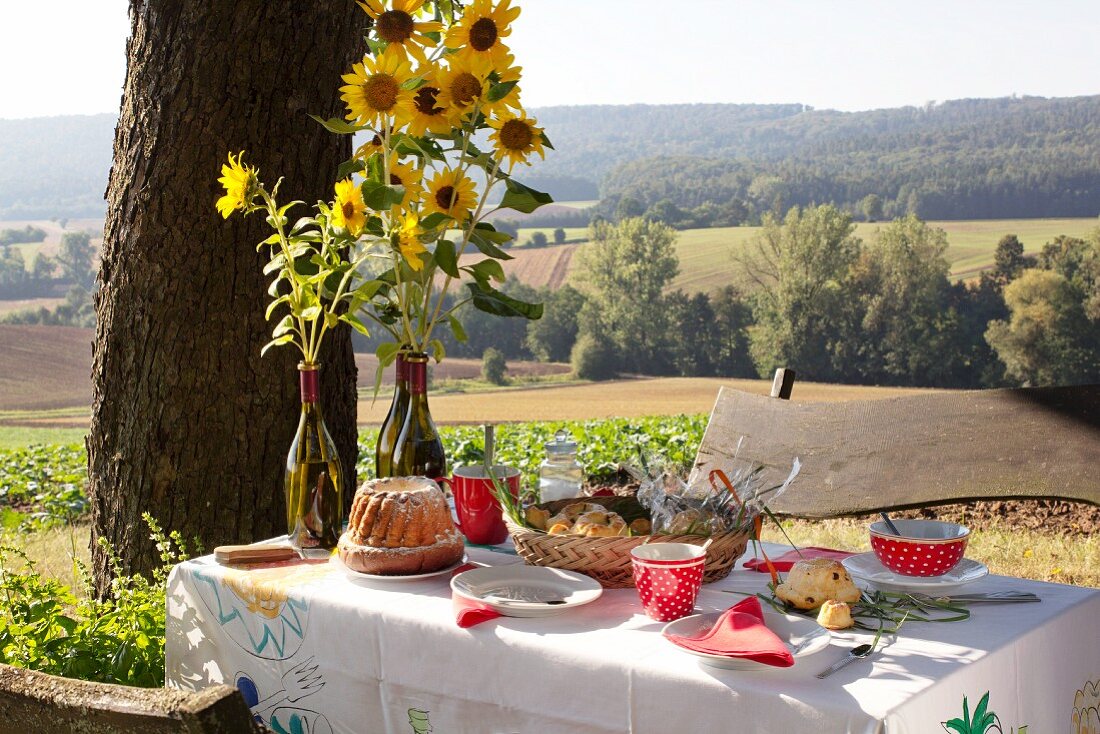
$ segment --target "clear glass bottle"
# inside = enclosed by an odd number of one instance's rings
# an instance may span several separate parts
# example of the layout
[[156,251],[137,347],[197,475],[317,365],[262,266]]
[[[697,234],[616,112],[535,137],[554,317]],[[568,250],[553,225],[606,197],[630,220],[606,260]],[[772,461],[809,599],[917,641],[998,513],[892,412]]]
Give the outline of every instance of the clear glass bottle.
[[583,467],[577,462],[577,444],[565,430],[560,430],[555,434],[555,439],[545,444],[546,456],[539,469],[539,494],[541,502],[570,498],[580,496],[584,479]]
[[298,429],[288,454],[284,485],[287,509],[287,526],[290,543],[304,556],[325,557],[336,547],[342,529],[343,519],[343,491],[344,475],[339,455],[322,417],[319,399],[319,364],[299,363],[302,408]]
[[429,410],[427,392],[427,354],[411,352],[406,354],[409,391],[409,402],[403,424],[394,446],[392,468],[394,476],[423,476],[437,481],[447,475],[447,464],[443,445]]
[[396,357],[396,375],[393,399],[388,413],[379,431],[376,446],[376,478],[395,477],[393,461],[395,446],[404,423],[409,404],[408,368],[405,359],[405,354],[402,350]]

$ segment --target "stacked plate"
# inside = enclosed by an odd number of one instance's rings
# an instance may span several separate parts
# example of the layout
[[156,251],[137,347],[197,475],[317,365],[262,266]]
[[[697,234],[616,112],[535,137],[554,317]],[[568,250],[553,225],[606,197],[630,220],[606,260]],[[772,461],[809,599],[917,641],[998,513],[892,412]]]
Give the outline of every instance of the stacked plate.
[[958,564],[942,575],[925,577],[901,575],[892,571],[884,566],[872,551],[847,558],[842,563],[854,580],[884,591],[933,593],[940,595],[950,593],[959,588],[982,578],[989,573],[988,566],[978,561],[964,557]]

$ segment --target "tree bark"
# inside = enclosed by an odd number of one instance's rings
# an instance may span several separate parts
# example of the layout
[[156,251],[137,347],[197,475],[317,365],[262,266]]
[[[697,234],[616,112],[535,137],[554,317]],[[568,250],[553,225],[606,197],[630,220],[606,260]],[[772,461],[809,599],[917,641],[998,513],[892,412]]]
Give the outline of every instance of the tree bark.
[[[337,165],[351,155],[351,137],[331,134],[306,115],[340,116],[339,77],[362,51],[366,16],[352,2],[300,3],[293,0],[131,0],[132,33],[127,45],[128,67],[107,194],[108,208],[96,298],[97,328],[94,348],[92,421],[88,444],[94,573],[102,594],[112,570],[96,541],[105,537],[121,559],[123,572],[148,572],[158,559],[141,514],[148,511],[166,528],[199,540],[207,552],[218,544],[248,542],[286,532],[283,471],[298,418],[297,355],[286,346],[259,357],[273,326],[264,319],[269,279],[261,273],[267,253],[257,253],[256,244],[271,232],[262,215],[224,219],[213,209],[220,188],[216,180],[227,153],[243,150],[270,188],[281,175],[280,201],[330,199]],[[345,325],[329,336],[323,356],[323,409],[344,463],[350,502],[356,460],[355,369],[349,331]],[[288,215],[304,216],[305,206]]]

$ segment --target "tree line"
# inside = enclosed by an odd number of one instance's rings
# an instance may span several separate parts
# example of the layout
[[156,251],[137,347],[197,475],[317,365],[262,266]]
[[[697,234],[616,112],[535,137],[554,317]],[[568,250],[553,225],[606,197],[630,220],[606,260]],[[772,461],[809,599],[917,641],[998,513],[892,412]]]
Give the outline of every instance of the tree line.
[[766,377],[779,366],[792,367],[806,380],[859,384],[967,388],[1100,382],[1100,227],[1085,239],[1059,236],[1035,256],[1026,256],[1018,237],[1007,235],[997,244],[994,268],[968,283],[950,281],[946,233],[910,214],[883,225],[868,242],[856,237],[852,215],[831,205],[790,209],[783,218],[766,214],[762,231],[738,259],[741,279],[708,294],[668,290],[678,271],[674,229],[646,218],[629,218],[617,224],[598,220],[590,230],[590,243],[580,250],[575,284],[540,291],[511,280],[504,289],[522,298],[545,301],[544,317],[540,321],[493,320],[472,310],[464,314],[468,341],[447,343],[448,354],[477,358],[492,349],[509,359],[570,360],[578,377],[600,380],[628,374],[699,376]]
[[[66,300],[51,310],[44,307],[10,313],[0,318],[0,323],[60,325],[89,327],[94,325],[94,311],[91,295],[96,273],[96,254],[87,231],[64,232],[55,258],[38,251],[27,263],[21,248],[0,244],[0,300],[64,296]],[[45,232],[37,228],[43,237],[32,241],[39,242],[45,239]]]

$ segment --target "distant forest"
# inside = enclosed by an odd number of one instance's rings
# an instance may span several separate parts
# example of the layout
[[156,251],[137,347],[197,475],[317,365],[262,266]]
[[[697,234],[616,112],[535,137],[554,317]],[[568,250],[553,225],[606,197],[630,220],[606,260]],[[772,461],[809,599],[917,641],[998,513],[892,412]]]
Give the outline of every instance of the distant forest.
[[[850,113],[812,109],[803,105],[651,105],[550,107],[533,111],[557,148],[522,177],[527,184],[547,190],[560,200],[603,200],[596,212],[613,219],[642,214],[681,227],[758,223],[766,212],[784,212],[791,206],[831,203],[862,218],[890,218],[913,213],[925,219],[962,219],[1096,216],[1100,211],[1100,96],[1069,98],[1011,98],[955,101],[916,107]],[[114,116],[98,115],[0,121],[0,219],[40,219],[101,215],[112,146]]]

